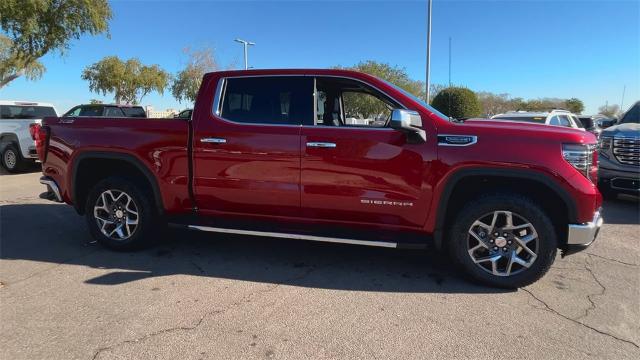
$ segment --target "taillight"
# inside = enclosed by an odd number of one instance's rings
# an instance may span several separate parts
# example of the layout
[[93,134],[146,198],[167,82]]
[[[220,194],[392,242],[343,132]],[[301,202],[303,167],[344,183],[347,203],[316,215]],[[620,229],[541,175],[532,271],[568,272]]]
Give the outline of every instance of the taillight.
[[32,140],[35,140],[36,133],[41,125],[37,123],[31,123],[29,126],[29,130]]
[[563,144],[562,150],[563,158],[568,162],[582,174],[594,183],[597,183],[597,154],[596,150],[597,148],[596,144]]
[[39,124],[31,124],[29,129],[31,135],[35,142],[36,150],[38,157],[41,162],[44,162],[46,158],[46,154],[48,142],[49,130],[48,126],[42,126]]

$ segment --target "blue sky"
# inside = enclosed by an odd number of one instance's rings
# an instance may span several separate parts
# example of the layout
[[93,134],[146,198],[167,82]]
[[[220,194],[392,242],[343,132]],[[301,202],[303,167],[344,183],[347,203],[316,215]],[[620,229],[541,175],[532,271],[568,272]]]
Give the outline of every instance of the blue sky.
[[[41,59],[48,70],[41,79],[33,82],[19,79],[0,90],[0,99],[48,101],[54,103],[60,112],[93,98],[111,102],[113,97],[90,93],[86,82],[79,78],[83,68],[111,54],[124,58],[136,57],[146,64],[157,64],[173,74],[185,64],[184,48],[212,47],[221,65],[242,67],[242,48],[232,40],[238,36],[257,43],[249,52],[249,64],[255,68],[312,67],[326,68],[335,65],[350,65],[370,59],[404,67],[413,78],[423,80],[425,76],[426,0],[420,1],[234,1],[112,1],[113,18],[110,24],[110,36],[86,36],[73,42],[66,55],[50,54]],[[432,83],[448,83],[448,38],[452,38],[452,82],[478,91],[483,90],[526,98],[551,97],[578,97],[586,103],[586,113],[594,112],[606,102],[619,104],[626,84],[625,107],[640,97],[640,1],[456,1],[434,0],[432,38]],[[177,103],[167,90],[164,95],[153,94],[143,98],[142,105],[152,105],[157,109],[173,108],[180,109],[190,105]]]

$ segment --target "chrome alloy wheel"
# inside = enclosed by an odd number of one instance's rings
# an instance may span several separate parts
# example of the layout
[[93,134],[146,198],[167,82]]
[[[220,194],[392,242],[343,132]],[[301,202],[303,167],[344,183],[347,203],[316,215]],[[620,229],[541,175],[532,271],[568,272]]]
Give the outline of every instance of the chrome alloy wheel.
[[102,234],[116,241],[126,240],[134,234],[138,225],[139,218],[137,206],[131,197],[126,193],[120,190],[106,190],[100,194],[94,208],[94,216]]
[[4,162],[7,167],[11,169],[15,168],[17,163],[17,156],[13,150],[9,149],[7,149],[4,153]]
[[521,216],[510,211],[496,211],[484,215],[474,221],[468,231],[467,241],[468,253],[474,263],[488,273],[498,276],[511,276],[526,270],[534,263],[537,257],[539,246],[539,238],[534,226],[527,220]]

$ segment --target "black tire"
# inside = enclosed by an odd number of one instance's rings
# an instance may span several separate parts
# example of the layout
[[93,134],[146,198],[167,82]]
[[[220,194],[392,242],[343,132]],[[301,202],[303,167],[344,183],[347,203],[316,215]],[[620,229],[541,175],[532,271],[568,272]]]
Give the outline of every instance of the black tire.
[[[449,233],[450,244],[449,249],[453,260],[472,278],[486,285],[503,288],[514,288],[523,287],[540,279],[549,269],[555,260],[558,242],[556,232],[551,220],[548,216],[534,201],[521,195],[505,193],[498,193],[477,198],[464,205],[454,222]],[[468,251],[475,240],[477,246],[481,241],[473,239],[469,232],[477,219],[488,219],[482,216],[490,216],[496,211],[504,211],[512,213],[512,218],[522,220],[521,224],[527,223],[532,225],[537,236],[528,247],[536,245],[536,258],[531,256],[513,240],[513,234],[503,237],[500,230],[484,234],[486,242],[490,247],[486,249],[481,246],[476,252],[486,252],[486,257],[477,256],[476,260],[504,254],[497,262],[498,266],[506,261],[505,270],[502,274],[508,273],[506,269],[509,263],[517,264],[509,268],[509,274],[514,266],[518,268],[513,274],[506,276],[493,275],[493,262],[487,261],[477,264]],[[512,250],[520,250],[516,254],[528,257],[527,261],[532,261],[528,268],[509,260]],[[501,249],[496,246],[498,242],[504,243],[505,239],[511,239],[508,245]],[[481,229],[480,226],[473,229]],[[499,234],[497,239],[495,233]],[[492,267],[486,269],[482,267]]]
[[[92,237],[104,246],[117,251],[123,251],[140,249],[149,245],[157,233],[159,221],[158,216],[152,204],[151,196],[142,190],[143,187],[139,185],[133,180],[121,177],[109,177],[96,184],[91,190],[87,198],[85,209],[86,222]],[[105,232],[118,231],[113,229],[122,224],[120,233],[129,236],[120,240],[117,232],[111,236],[102,232],[100,224],[101,220],[96,219],[94,211],[95,207],[106,207],[110,209],[107,213],[105,210],[98,210],[98,214],[101,219],[107,219],[120,222],[115,224],[106,224]],[[112,199],[123,193],[133,201],[133,206],[125,204],[126,196],[113,202],[113,206],[106,206],[100,196],[107,191],[111,191],[104,196]],[[127,205],[131,210],[135,209],[137,213],[137,219],[127,211]],[[124,213],[124,217],[118,218],[116,214],[116,208],[123,209],[118,215]],[[133,225],[128,225],[129,221],[134,219],[137,223],[132,230]],[[113,214],[108,217],[104,214]]]
[[609,183],[600,183],[598,188],[604,200],[617,200],[618,196],[618,192],[614,190],[611,188]]
[[2,165],[8,172],[13,173],[17,173],[23,171],[25,166],[25,162],[19,149],[17,145],[13,143],[11,143],[4,148],[2,152]]

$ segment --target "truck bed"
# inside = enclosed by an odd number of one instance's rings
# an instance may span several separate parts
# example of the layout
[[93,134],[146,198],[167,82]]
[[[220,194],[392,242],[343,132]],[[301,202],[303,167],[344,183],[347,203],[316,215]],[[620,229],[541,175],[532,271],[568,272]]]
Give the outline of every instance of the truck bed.
[[[92,161],[97,158],[104,159],[123,157],[133,159],[151,171],[159,186],[163,190],[161,196],[166,211],[178,211],[189,204],[184,204],[189,197],[188,183],[189,179],[189,159],[188,155],[189,133],[189,122],[183,119],[117,118],[56,118],[51,117],[43,119],[43,124],[50,128],[50,138],[46,161],[43,168],[43,174],[56,180],[59,184],[63,184],[61,196],[66,203],[74,204],[72,190],[75,169],[81,161]],[[74,163],[73,167],[67,165]]]

